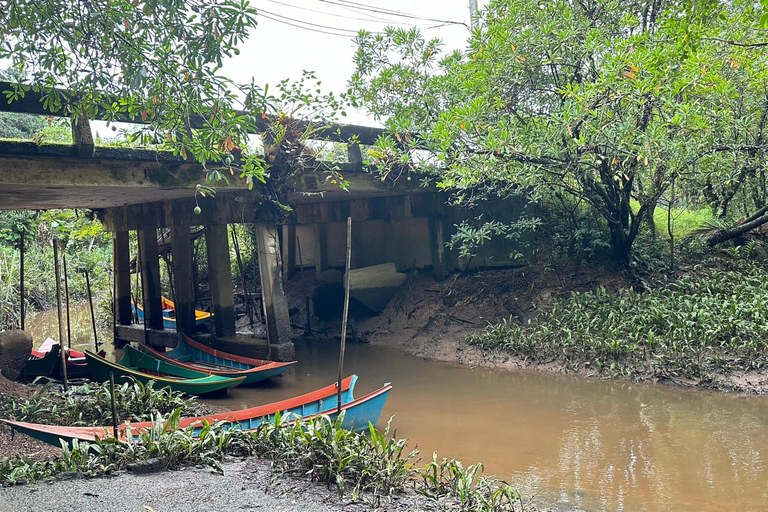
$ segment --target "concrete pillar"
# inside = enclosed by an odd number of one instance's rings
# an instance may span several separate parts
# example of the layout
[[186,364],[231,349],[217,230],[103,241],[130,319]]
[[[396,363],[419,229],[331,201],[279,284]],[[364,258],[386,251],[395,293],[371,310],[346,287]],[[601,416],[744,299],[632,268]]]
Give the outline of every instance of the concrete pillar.
[[445,245],[443,230],[443,224],[442,219],[435,217],[429,217],[429,231],[431,256],[433,267],[433,276],[436,281],[443,281],[446,277],[446,268]]
[[217,337],[231,336],[235,334],[235,325],[234,302],[227,224],[217,224],[205,226],[206,243],[208,260],[208,273],[212,306],[214,316],[213,320]]
[[144,313],[147,327],[151,329],[163,329],[162,307],[161,296],[160,273],[157,238],[157,233],[155,229],[137,230],[140,250],[139,258],[141,262],[143,301]]
[[319,276],[322,272],[328,268],[327,259],[328,259],[327,244],[327,225],[324,223],[314,223],[315,233],[315,264],[316,276]]
[[130,261],[129,238],[129,232],[125,231],[120,231],[112,233],[113,241],[113,260],[115,276],[115,286],[114,295],[116,303],[116,313],[115,323],[122,325],[128,325],[132,323],[131,293],[130,280]]
[[283,278],[285,284],[288,280],[295,272],[296,264],[296,226],[292,224],[282,226],[283,238],[281,246],[282,248],[282,260]]
[[363,223],[366,221],[352,221],[352,241],[351,268],[356,269],[371,264],[364,261],[364,243],[363,234],[365,227]]
[[194,313],[195,297],[192,274],[192,244],[189,226],[179,226],[170,228],[171,250],[172,254],[171,259],[175,288],[175,305],[177,329],[191,336],[197,333]]
[[257,222],[255,226],[257,239],[262,297],[266,314],[269,343],[275,345],[291,343],[291,328],[289,312],[281,277],[281,262],[279,242],[276,227],[273,223]]

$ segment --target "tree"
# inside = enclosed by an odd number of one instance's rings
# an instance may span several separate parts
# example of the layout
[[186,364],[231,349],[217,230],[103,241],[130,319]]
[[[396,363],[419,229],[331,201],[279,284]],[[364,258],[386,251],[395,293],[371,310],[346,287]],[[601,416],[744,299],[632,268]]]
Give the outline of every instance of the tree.
[[[28,78],[4,93],[9,102],[20,98],[31,89],[44,92],[44,106],[54,112],[63,108],[75,118],[84,116],[112,121],[139,119],[149,122],[154,137],[183,157],[193,156],[210,171],[210,178],[223,178],[221,171],[233,163],[233,148],[246,148],[247,131],[255,128],[255,117],[236,113],[236,107],[264,111],[260,89],[252,84],[238,85],[218,74],[224,59],[239,52],[237,48],[256,24],[256,10],[245,0],[87,0],[76,2],[65,0],[21,0],[5,3],[0,12],[0,59],[11,59],[14,69]],[[241,173],[263,180],[264,167],[258,158],[245,152],[241,164]],[[56,87],[64,88],[68,93],[57,92]],[[200,122],[199,128],[191,124],[195,119]]]
[[719,45],[707,43],[722,30],[727,9],[737,7],[716,2],[666,2],[658,0],[610,0],[541,2],[532,0],[492,0],[469,40],[468,50],[441,57],[439,41],[425,41],[417,31],[389,30],[383,35],[361,33],[357,40],[356,72],[350,83],[357,99],[386,124],[395,137],[378,143],[382,153],[396,155],[381,160],[383,164],[406,160],[413,149],[426,151],[442,186],[454,190],[460,198],[485,191],[502,194],[523,190],[535,199],[564,193],[589,203],[605,222],[610,235],[613,260],[628,267],[640,227],[675,178],[688,171],[716,146],[720,100],[733,90],[730,79],[739,70],[719,55]]

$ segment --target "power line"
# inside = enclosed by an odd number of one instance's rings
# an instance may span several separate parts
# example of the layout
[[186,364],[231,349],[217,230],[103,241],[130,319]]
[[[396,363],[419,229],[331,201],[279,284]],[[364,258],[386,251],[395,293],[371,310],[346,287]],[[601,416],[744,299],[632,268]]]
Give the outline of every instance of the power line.
[[[278,21],[290,25],[310,30],[310,27],[318,27],[321,30],[314,30],[322,33],[322,30],[346,33],[348,34],[340,34],[334,33],[331,35],[345,35],[348,37],[358,34],[358,30],[349,29],[334,27],[326,25],[313,23],[270,12],[263,9],[257,9],[257,13],[275,21]],[[309,27],[305,27],[302,25],[308,25]],[[324,32],[328,34],[332,32]]]
[[339,6],[351,8],[353,6],[358,9],[395,17],[400,17],[404,18],[450,24],[462,25],[466,27],[466,23],[462,21],[462,22],[432,18],[394,10],[379,8],[350,0],[318,0],[321,2]]
[[[298,28],[313,32],[342,37],[348,38],[352,37],[348,34],[343,34],[324,30],[314,29],[310,27],[304,26],[294,23],[289,22],[278,18],[271,17],[265,14],[261,11],[259,11],[259,15],[263,16],[265,18],[279,23]],[[328,27],[329,30],[334,30],[333,27]]]
[[[411,22],[395,21],[368,14],[366,11],[376,12],[391,17],[403,17],[425,21],[437,22],[439,24],[424,28],[424,30],[430,30],[448,25],[464,24],[458,22],[422,17],[390,10],[381,10],[346,0],[319,0],[319,1],[355,12],[359,12],[361,15],[380,20],[385,23],[392,24],[411,25]],[[257,8],[258,14],[269,20],[293,27],[317,33],[349,38],[355,36],[359,33],[359,29],[351,29],[310,22],[259,8]],[[273,3],[293,8],[331,16],[360,21],[376,22],[372,19],[356,18],[339,14],[310,9],[278,0],[267,0]],[[343,2],[365,6],[360,8],[345,5],[338,2]],[[381,31],[369,31],[374,34],[381,34]]]
[[367,16],[367,18],[356,17],[352,16],[346,16],[342,14],[328,12],[299,6],[285,2],[282,2],[278,0],[266,0],[269,2],[305,11],[316,13],[323,15],[358,21],[374,22],[377,21],[389,21],[378,17],[362,14],[363,16]]

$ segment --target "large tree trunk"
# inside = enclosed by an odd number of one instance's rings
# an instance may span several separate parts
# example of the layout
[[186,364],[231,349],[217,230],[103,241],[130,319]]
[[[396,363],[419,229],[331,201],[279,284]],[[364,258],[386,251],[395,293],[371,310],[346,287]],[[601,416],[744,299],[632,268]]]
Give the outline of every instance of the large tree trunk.
[[609,223],[611,237],[612,257],[613,261],[623,268],[628,268],[630,263],[632,242],[629,238],[626,232],[622,226],[613,223]]
[[709,246],[714,246],[739,236],[768,222],[768,205],[758,211],[743,222],[732,227],[716,231],[707,236],[706,240]]

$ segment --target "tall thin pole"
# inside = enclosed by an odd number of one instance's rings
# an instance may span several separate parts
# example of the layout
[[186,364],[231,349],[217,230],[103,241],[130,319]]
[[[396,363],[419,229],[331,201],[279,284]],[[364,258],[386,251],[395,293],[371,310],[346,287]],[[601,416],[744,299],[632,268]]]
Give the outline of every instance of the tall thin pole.
[[19,246],[20,260],[19,290],[20,308],[20,326],[21,330],[25,330],[25,302],[24,295],[25,297],[24,280],[24,267],[25,251],[24,232],[22,229],[20,236]]
[[477,28],[477,22],[478,4],[477,0],[469,0],[469,7],[471,19],[471,25],[472,29]]
[[88,271],[84,270],[84,275],[86,282],[86,286],[89,304],[90,308],[91,320],[94,337],[94,345],[97,353],[99,349],[96,324],[93,305],[92,294]]
[[347,242],[346,267],[344,276],[345,294],[340,349],[339,366],[337,386],[337,404],[338,408],[337,412],[341,413],[342,402],[341,393],[342,395],[341,387],[345,349],[349,302],[350,296],[350,279],[351,257],[351,250],[352,220],[349,216],[347,222]]
[[58,321],[60,344],[61,348],[60,353],[61,359],[64,390],[67,391],[68,387],[67,371],[65,350],[63,346],[64,333],[61,303],[61,274],[58,255],[58,243],[54,238],[52,241],[53,245],[54,261],[56,284],[57,307]]
[[246,281],[244,269],[240,251],[238,238],[236,234],[236,226],[232,224],[231,236],[236,255],[236,258],[239,270],[244,296],[246,310],[246,314],[248,315],[251,327],[253,326],[254,322],[253,311],[251,306],[250,299],[246,285]]
[[[143,320],[144,338],[144,342],[147,346],[148,344],[147,315],[148,311],[145,294],[144,293],[144,281],[143,270],[140,276],[141,280],[142,296],[141,302],[143,310]],[[138,272],[142,265],[141,252],[141,244],[140,240],[141,236],[139,236],[137,231],[137,270]],[[138,279],[137,281],[137,288],[138,286]],[[137,313],[138,311],[138,305],[137,307]]]
[[66,251],[64,247],[62,247],[62,255],[64,278],[65,293],[66,303],[66,315],[67,337],[67,345],[70,350],[72,346],[71,341],[71,332],[70,309],[70,298],[68,290],[68,274],[66,258]]
[[115,383],[114,372],[110,371],[110,389],[111,407],[113,430],[113,436],[116,440],[118,437],[118,427],[117,414],[115,392]]
[[[165,263],[169,279],[169,284],[172,300],[174,303],[174,308],[176,303],[176,298],[173,274],[170,261],[168,257],[167,251],[167,247],[165,239],[165,228],[161,227],[160,229],[161,233],[161,239],[163,247],[162,255]],[[178,321],[177,323],[177,332],[178,330]]]

